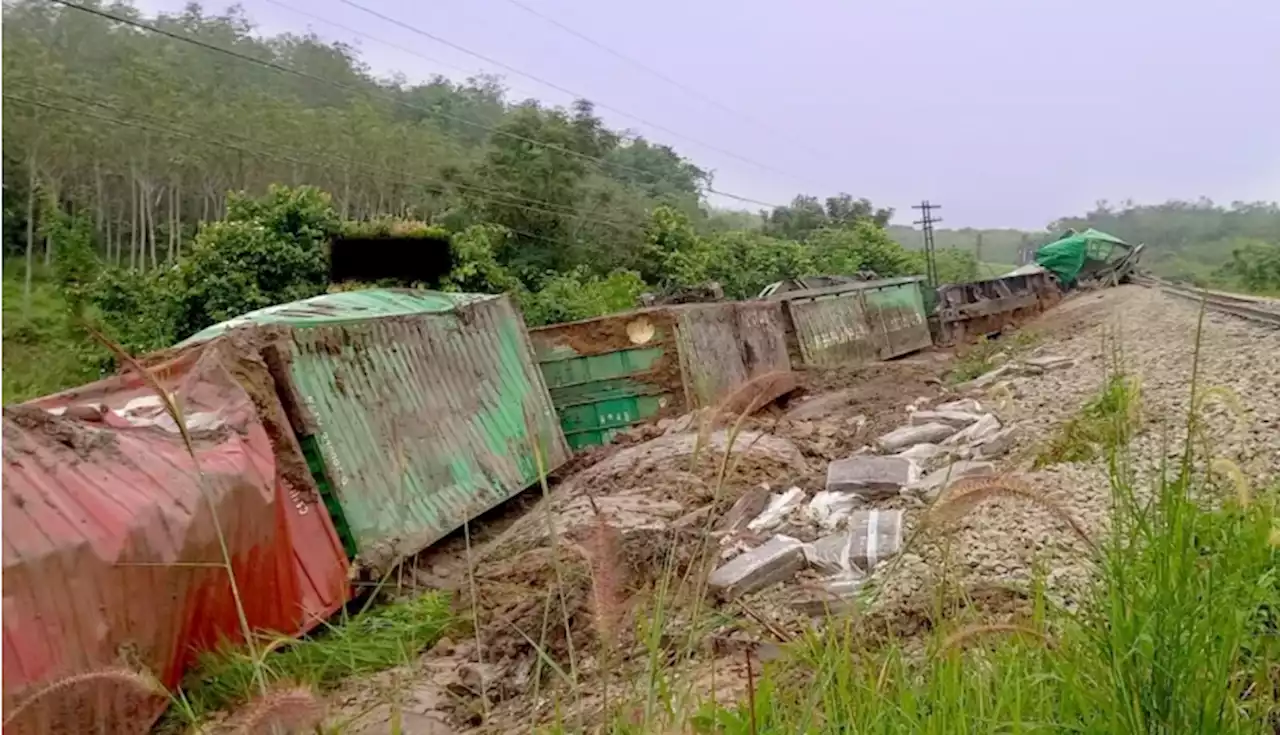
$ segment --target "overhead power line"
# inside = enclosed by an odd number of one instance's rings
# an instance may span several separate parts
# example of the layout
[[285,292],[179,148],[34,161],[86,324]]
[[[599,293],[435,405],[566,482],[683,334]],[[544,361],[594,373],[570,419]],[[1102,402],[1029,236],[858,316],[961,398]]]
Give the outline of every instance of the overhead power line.
[[[404,29],[519,75],[576,98],[587,99],[591,97],[481,53],[472,50],[443,37],[368,7],[355,0],[339,0],[345,4]],[[764,170],[784,175],[796,179],[793,174],[710,143],[692,137],[670,128],[605,103],[595,102],[596,106],[674,136]]]
[[[334,165],[364,168],[367,172],[384,174],[391,183],[410,184],[426,181],[445,184],[465,189],[484,189],[417,175],[408,175],[385,168],[337,157],[324,162],[301,158],[247,136],[236,135],[240,140],[266,146],[266,151],[249,147],[226,140],[210,140],[202,134],[163,124],[152,124],[109,116],[82,109],[75,109],[4,92],[3,99],[67,114],[183,139],[234,150],[256,156],[298,165],[333,171],[345,171]],[[501,205],[523,210],[550,214],[575,216],[582,221],[622,230],[640,228],[640,223],[628,224],[588,217],[562,207],[560,211],[506,201],[497,201]],[[87,100],[55,91],[55,93],[88,104],[117,109],[108,103]],[[565,243],[545,237],[508,228],[515,232],[556,244]],[[509,196],[517,201],[525,198],[501,192],[490,193],[491,201],[494,196]],[[548,207],[559,206],[543,202]]]
[[[702,101],[725,112],[743,119],[773,133],[786,135],[773,126],[753,116],[735,109],[641,61],[581,32],[519,0],[505,0],[510,4],[599,49]],[[827,158],[823,154],[801,143],[802,147],[813,155]]]

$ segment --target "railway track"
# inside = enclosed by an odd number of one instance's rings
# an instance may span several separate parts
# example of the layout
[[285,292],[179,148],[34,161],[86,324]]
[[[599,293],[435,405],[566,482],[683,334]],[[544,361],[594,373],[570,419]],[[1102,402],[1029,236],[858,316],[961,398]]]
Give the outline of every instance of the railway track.
[[1143,276],[1132,278],[1134,283],[1150,288],[1157,288],[1166,294],[1196,302],[1204,302],[1206,308],[1218,312],[1233,315],[1253,322],[1280,328],[1280,300],[1199,289],[1172,283],[1161,279]]

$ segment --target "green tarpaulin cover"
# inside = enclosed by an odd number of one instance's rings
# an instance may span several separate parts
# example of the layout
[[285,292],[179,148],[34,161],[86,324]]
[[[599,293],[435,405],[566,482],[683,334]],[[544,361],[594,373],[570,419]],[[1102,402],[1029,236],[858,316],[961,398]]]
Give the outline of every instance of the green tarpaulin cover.
[[1129,250],[1129,244],[1118,237],[1091,228],[1082,232],[1069,235],[1057,241],[1043,246],[1037,251],[1035,259],[1038,264],[1053,272],[1062,284],[1069,285],[1076,281],[1087,260],[1108,261],[1117,245]]

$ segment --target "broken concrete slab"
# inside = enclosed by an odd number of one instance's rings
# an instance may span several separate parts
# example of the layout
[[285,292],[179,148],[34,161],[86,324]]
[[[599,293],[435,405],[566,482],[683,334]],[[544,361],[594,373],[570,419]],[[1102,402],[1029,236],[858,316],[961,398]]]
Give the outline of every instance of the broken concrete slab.
[[997,431],[978,444],[974,446],[975,455],[985,459],[993,458],[1005,455],[1020,441],[1024,433],[1020,427],[1012,426]]
[[876,499],[896,495],[899,489],[919,479],[920,467],[912,460],[898,456],[859,455],[845,459],[833,461],[828,466],[826,490],[830,492],[852,493],[867,499]]
[[769,587],[792,577],[805,566],[804,544],[796,539],[780,535],[774,537],[764,544],[740,555],[714,571],[709,578],[709,587],[721,598],[729,600]]
[[983,414],[958,411],[934,410],[920,410],[910,414],[909,424],[915,426],[924,425],[930,423],[943,423],[958,430],[977,422]]
[[771,495],[770,488],[766,485],[761,485],[749,490],[738,499],[722,517],[716,528],[717,533],[731,533],[746,528],[748,522],[755,519],[767,507]]
[[914,462],[923,470],[931,469],[952,453],[953,449],[930,443],[924,443],[915,445],[894,455],[905,458]]
[[804,546],[805,559],[817,569],[829,573],[836,573],[849,577],[870,573],[880,561],[897,554],[901,548],[903,511],[899,510],[855,510],[850,516],[846,530],[825,537]]
[[820,617],[851,612],[856,606],[857,595],[866,579],[860,575],[850,576],[839,574],[820,581],[820,590],[804,594],[790,603],[793,610],[810,617]]
[[992,414],[985,414],[979,421],[947,438],[942,444],[949,446],[958,446],[968,444],[972,445],[984,441],[1000,430],[1001,425],[998,419]]
[[1076,359],[1065,356],[1045,355],[1045,356],[1026,358],[1021,362],[1025,365],[1047,371],[1071,367],[1076,364]]
[[748,530],[759,532],[765,531],[775,527],[779,524],[794,510],[800,507],[804,502],[806,495],[804,491],[797,487],[793,487],[783,493],[773,494],[764,510],[747,524]]
[[838,528],[863,501],[859,495],[847,492],[840,492],[823,490],[817,493],[810,502],[806,510],[806,514],[809,520],[821,528],[828,531]]
[[786,413],[785,418],[794,421],[816,420],[845,412],[856,403],[858,394],[856,389],[847,389],[812,397],[801,402]]
[[982,389],[1000,380],[1011,373],[1014,368],[1010,365],[1006,364],[990,371],[972,380],[957,386],[957,389],[961,390]]
[[903,426],[879,437],[877,443],[884,452],[895,453],[920,443],[939,443],[956,432],[955,428],[946,424],[931,422],[917,426]]
[[944,489],[957,481],[974,477],[991,476],[996,475],[996,468],[994,463],[983,461],[961,460],[934,471],[912,486],[911,489],[927,501],[932,501]]
[[933,410],[940,411],[958,411],[973,414],[980,414],[984,413],[983,408],[977,400],[971,398],[967,398],[944,403],[939,405]]

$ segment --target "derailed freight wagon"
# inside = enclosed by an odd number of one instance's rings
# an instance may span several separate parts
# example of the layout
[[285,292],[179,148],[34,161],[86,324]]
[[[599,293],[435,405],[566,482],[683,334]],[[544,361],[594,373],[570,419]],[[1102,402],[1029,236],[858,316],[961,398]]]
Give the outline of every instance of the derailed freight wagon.
[[1049,271],[1042,267],[1033,265],[1022,267],[1003,277],[961,284],[948,284],[937,287],[936,344],[950,346],[1024,322],[1054,305],[1060,298],[1061,292]]
[[[299,636],[349,600],[347,557],[272,391],[266,366],[228,340],[217,340],[153,364],[153,373],[178,406],[193,443],[195,461],[157,393],[136,373],[119,376],[3,410],[3,467],[4,707],[7,717],[42,688],[71,676],[122,667],[150,672],[165,687],[174,688],[196,655],[224,641],[243,641],[236,603],[223,562],[219,536],[224,537],[250,629]],[[96,732],[107,723],[111,732],[144,731],[169,703],[165,695],[116,676],[62,686],[19,711],[5,733]]]
[[767,302],[733,302],[652,307],[581,321],[530,329],[530,337],[568,443],[574,449],[607,443],[619,432],[632,426],[714,404],[743,384],[760,375],[789,370],[781,306]]
[[923,277],[906,277],[893,279],[848,282],[826,287],[787,290],[771,287],[766,290],[766,299],[782,304],[787,343],[793,364],[798,366],[821,367],[855,364],[901,356],[932,345],[922,290]]
[[345,545],[362,569],[378,571],[422,549],[529,486],[568,460],[569,454],[519,312],[508,297],[401,289],[376,289],[328,294],[259,310],[204,330],[188,341],[196,342],[243,329],[260,344],[293,427]]

